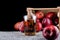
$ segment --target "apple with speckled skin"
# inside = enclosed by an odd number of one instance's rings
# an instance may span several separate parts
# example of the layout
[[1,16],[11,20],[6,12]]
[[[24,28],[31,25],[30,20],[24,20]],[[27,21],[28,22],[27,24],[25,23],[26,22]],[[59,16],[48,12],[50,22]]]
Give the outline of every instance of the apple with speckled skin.
[[[20,32],[24,33],[24,21],[20,21],[22,22],[17,22],[14,26],[15,30],[19,30]],[[36,32],[38,32],[42,30],[42,22],[41,24],[38,20],[35,26],[34,24]]]
[[54,12],[49,12],[44,16],[50,19],[54,18],[56,15],[56,13]]
[[19,30],[19,28],[20,22],[18,22],[14,24],[14,28],[15,30]]
[[49,25],[45,27],[42,33],[44,37],[48,40],[54,40],[58,37],[59,33],[59,29],[55,26],[53,25]]
[[43,18],[42,22],[43,28],[48,25],[52,25],[53,23],[51,19],[47,18]]
[[15,31],[16,30],[20,30],[18,31],[24,32],[24,21],[20,21],[22,22],[17,22],[14,26]]
[[42,19],[44,17],[44,13],[42,11],[38,11],[35,13],[37,18],[40,19]]
[[38,19],[36,22],[35,28],[36,26],[36,32],[38,32],[42,30],[42,24]]

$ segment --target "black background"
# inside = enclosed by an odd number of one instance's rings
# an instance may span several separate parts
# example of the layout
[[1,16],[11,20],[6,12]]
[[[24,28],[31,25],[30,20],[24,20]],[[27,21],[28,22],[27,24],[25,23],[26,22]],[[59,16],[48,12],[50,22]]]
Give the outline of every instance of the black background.
[[6,0],[5,1],[1,1],[1,6],[0,4],[1,8],[0,6],[1,10],[0,8],[1,11],[0,16],[0,31],[16,31],[14,28],[14,24],[17,22],[19,22],[23,20],[23,16],[26,15],[26,9],[27,7],[40,8],[50,8],[60,6],[59,4],[59,0],[39,0],[41,1],[37,0],[38,1],[32,0],[33,1],[29,0],[31,1],[27,0],[21,0],[17,1],[19,0],[14,1],[10,0],[11,1]]

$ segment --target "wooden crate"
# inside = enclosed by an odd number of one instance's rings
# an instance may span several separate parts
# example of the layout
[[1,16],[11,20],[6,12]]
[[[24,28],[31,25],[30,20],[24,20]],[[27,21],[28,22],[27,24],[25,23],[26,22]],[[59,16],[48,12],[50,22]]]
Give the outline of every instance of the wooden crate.
[[[44,12],[57,12],[57,15],[59,11],[59,31],[60,29],[60,7],[56,7],[58,8],[27,8],[27,14],[28,15],[30,15],[31,12],[34,12],[33,14],[35,14],[35,12],[33,11],[37,10],[40,10]],[[29,12],[30,10],[30,13],[28,13]]]
[[59,11],[59,29],[60,31],[60,7],[56,7],[59,9],[58,13]]

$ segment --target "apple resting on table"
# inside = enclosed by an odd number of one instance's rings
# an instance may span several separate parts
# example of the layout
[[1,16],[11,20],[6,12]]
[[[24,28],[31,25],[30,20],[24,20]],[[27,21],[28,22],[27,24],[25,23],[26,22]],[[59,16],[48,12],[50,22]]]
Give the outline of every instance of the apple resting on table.
[[49,25],[45,27],[43,31],[43,36],[48,40],[54,40],[58,37],[59,33],[59,31],[57,27],[53,25]]
[[19,31],[24,32],[24,22],[22,20],[21,22],[17,22],[14,26],[14,28],[17,30],[21,30]]

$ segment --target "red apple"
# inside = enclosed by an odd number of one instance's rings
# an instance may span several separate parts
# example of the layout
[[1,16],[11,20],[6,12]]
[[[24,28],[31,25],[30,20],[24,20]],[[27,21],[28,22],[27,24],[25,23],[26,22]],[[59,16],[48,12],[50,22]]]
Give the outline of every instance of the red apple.
[[41,11],[37,11],[36,13],[36,17],[39,19],[43,18],[44,17],[44,13]]
[[[24,32],[24,22],[23,21],[21,22],[17,22],[15,26],[14,25],[15,29],[17,29],[22,32]],[[35,26],[36,26],[36,32],[38,32],[42,29],[42,25],[38,20]]]
[[43,35],[46,39],[51,40],[53,40],[57,38],[59,34],[59,31],[57,27],[53,25],[48,25],[50,26],[46,26],[43,31]]
[[15,30],[19,30],[20,22],[17,22],[14,26]]
[[20,21],[19,30],[19,31],[24,32],[24,21],[22,21],[21,23]]
[[18,30],[22,32],[24,32],[24,22],[23,21],[21,22],[17,22],[14,26],[15,29]]
[[48,12],[46,15],[46,17],[51,19],[56,16],[56,13],[54,12]]
[[47,18],[43,18],[42,22],[43,28],[48,25],[52,25],[53,23],[51,19]]
[[41,21],[40,23],[38,19],[35,26],[36,28],[36,32],[38,32],[42,30],[42,24]]

